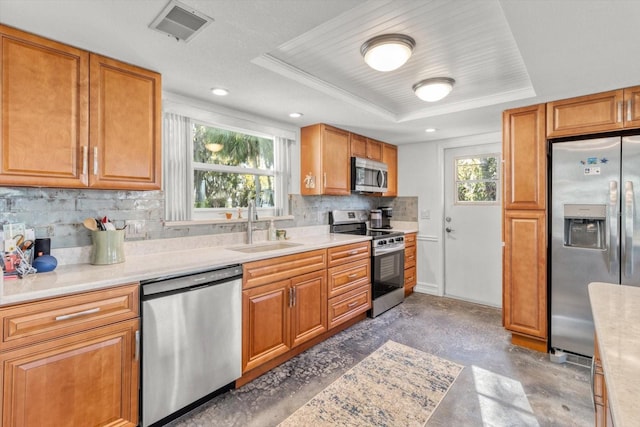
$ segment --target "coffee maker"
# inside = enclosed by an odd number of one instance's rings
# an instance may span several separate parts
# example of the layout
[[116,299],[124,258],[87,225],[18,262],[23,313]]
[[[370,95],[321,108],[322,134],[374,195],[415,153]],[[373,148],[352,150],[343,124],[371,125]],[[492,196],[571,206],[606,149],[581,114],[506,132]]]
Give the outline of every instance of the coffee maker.
[[378,209],[381,211],[382,215],[381,228],[384,229],[391,229],[392,227],[390,222],[393,215],[392,216],[392,211],[393,211],[392,207],[379,207]]

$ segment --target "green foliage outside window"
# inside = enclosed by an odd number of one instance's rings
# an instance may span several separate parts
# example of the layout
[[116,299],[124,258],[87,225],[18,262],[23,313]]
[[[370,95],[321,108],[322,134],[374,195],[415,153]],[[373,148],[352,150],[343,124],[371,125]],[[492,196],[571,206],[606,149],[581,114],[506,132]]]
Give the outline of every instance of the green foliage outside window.
[[274,207],[274,140],[193,123],[194,197],[194,208],[219,208],[246,207],[250,199],[255,199],[258,207]]
[[494,203],[498,201],[499,181],[499,156],[487,156],[485,157],[459,158],[455,160],[456,172],[457,203],[483,203],[492,202]]

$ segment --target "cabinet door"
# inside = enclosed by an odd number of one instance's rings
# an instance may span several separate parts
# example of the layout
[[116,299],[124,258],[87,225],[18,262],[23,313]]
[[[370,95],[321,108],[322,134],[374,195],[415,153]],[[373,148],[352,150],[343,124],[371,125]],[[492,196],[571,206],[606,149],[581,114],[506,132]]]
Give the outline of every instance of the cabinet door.
[[371,160],[378,161],[383,161],[383,143],[369,138],[367,138],[366,151],[366,157]]
[[617,130],[623,128],[623,89],[619,90],[584,96],[547,103],[547,137],[571,136]]
[[545,209],[546,203],[546,176],[547,172],[546,155],[545,120],[544,121],[545,104],[504,111],[503,117],[504,195],[504,209]]
[[349,133],[332,127],[324,126],[322,134],[322,144],[323,194],[334,195],[350,195],[350,180]]
[[350,156],[355,157],[366,158],[367,154],[367,138],[363,136],[351,133],[350,136]]
[[90,187],[98,188],[144,190],[160,189],[161,179],[161,78],[159,74],[97,55],[92,54],[90,58],[90,133],[91,147],[89,155],[90,161]]
[[503,293],[503,321],[506,329],[547,341],[547,300],[546,217],[545,211],[505,211],[504,218],[504,244]]
[[296,277],[291,280],[291,289],[293,300],[291,304],[291,320],[292,348],[315,337],[321,334],[327,330],[327,293],[326,270],[324,270]]
[[136,359],[135,336],[139,328],[139,320],[135,319],[7,352],[0,354],[3,369],[2,390],[2,426],[76,426],[103,425],[136,426],[138,422],[138,393],[139,363]]
[[0,185],[11,185],[75,187],[85,187],[87,177],[83,173],[83,149],[88,143],[88,73],[89,53],[81,50],[0,25],[0,103],[1,107],[0,118],[1,127],[0,142]]
[[624,122],[625,128],[636,128],[640,127],[640,86],[633,87],[624,89],[625,113],[624,118]]
[[291,347],[289,317],[290,296],[289,291],[290,280],[283,280],[243,291],[243,354],[242,359],[243,373],[248,371],[288,351]]
[[389,144],[384,144],[382,150],[382,162],[387,164],[388,168],[388,183],[387,192],[383,193],[383,196],[397,196],[398,184],[397,151],[397,147],[393,145]]

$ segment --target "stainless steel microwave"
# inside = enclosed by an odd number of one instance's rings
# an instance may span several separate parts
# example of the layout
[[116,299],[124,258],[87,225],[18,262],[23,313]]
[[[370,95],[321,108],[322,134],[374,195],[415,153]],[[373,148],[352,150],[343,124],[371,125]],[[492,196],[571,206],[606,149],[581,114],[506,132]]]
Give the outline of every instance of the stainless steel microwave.
[[387,191],[387,187],[388,169],[386,164],[384,163],[356,157],[351,157],[351,191],[356,192],[366,192],[383,193]]

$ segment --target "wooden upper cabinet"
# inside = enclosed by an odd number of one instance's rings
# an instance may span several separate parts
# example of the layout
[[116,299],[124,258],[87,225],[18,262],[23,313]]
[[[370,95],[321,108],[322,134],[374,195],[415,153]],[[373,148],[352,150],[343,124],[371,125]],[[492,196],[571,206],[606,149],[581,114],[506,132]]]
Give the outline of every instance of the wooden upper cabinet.
[[547,136],[550,138],[609,131],[623,128],[623,103],[624,97],[622,89],[617,90],[555,101],[547,103]]
[[87,187],[106,189],[150,190],[161,188],[161,79],[159,74],[97,55],[60,43],[12,28],[0,25],[0,106],[0,185],[34,186],[72,188]]
[[503,297],[503,322],[506,329],[533,337],[545,342],[547,338],[547,282],[546,211],[535,211],[505,211],[504,216],[504,236]]
[[387,164],[388,170],[387,178],[388,180],[387,192],[386,192],[381,195],[385,196],[397,196],[398,190],[398,179],[397,156],[397,147],[393,145],[389,144],[383,144],[382,149],[382,159],[383,163]]
[[356,134],[350,133],[350,146],[351,156],[354,157],[364,158],[376,161],[383,161],[383,153],[382,151],[383,143],[379,141]]
[[1,106],[0,119],[1,126],[0,143],[0,185],[58,186],[63,187],[82,187],[86,185],[86,176],[82,175],[82,148],[88,145],[88,114],[89,54],[85,51],[4,26],[0,25],[0,102]]
[[624,120],[625,128],[636,128],[640,127],[640,86],[633,87],[624,89],[624,101],[625,109]]
[[350,195],[350,133],[324,124],[318,124],[301,128],[301,195]]
[[546,209],[546,183],[547,165],[545,127],[545,104],[509,110],[503,113],[504,205],[504,209]]
[[126,189],[143,190],[159,189],[161,182],[161,79],[160,74],[91,53],[90,60],[90,132],[91,150],[89,154],[90,162],[90,187],[95,188]]

